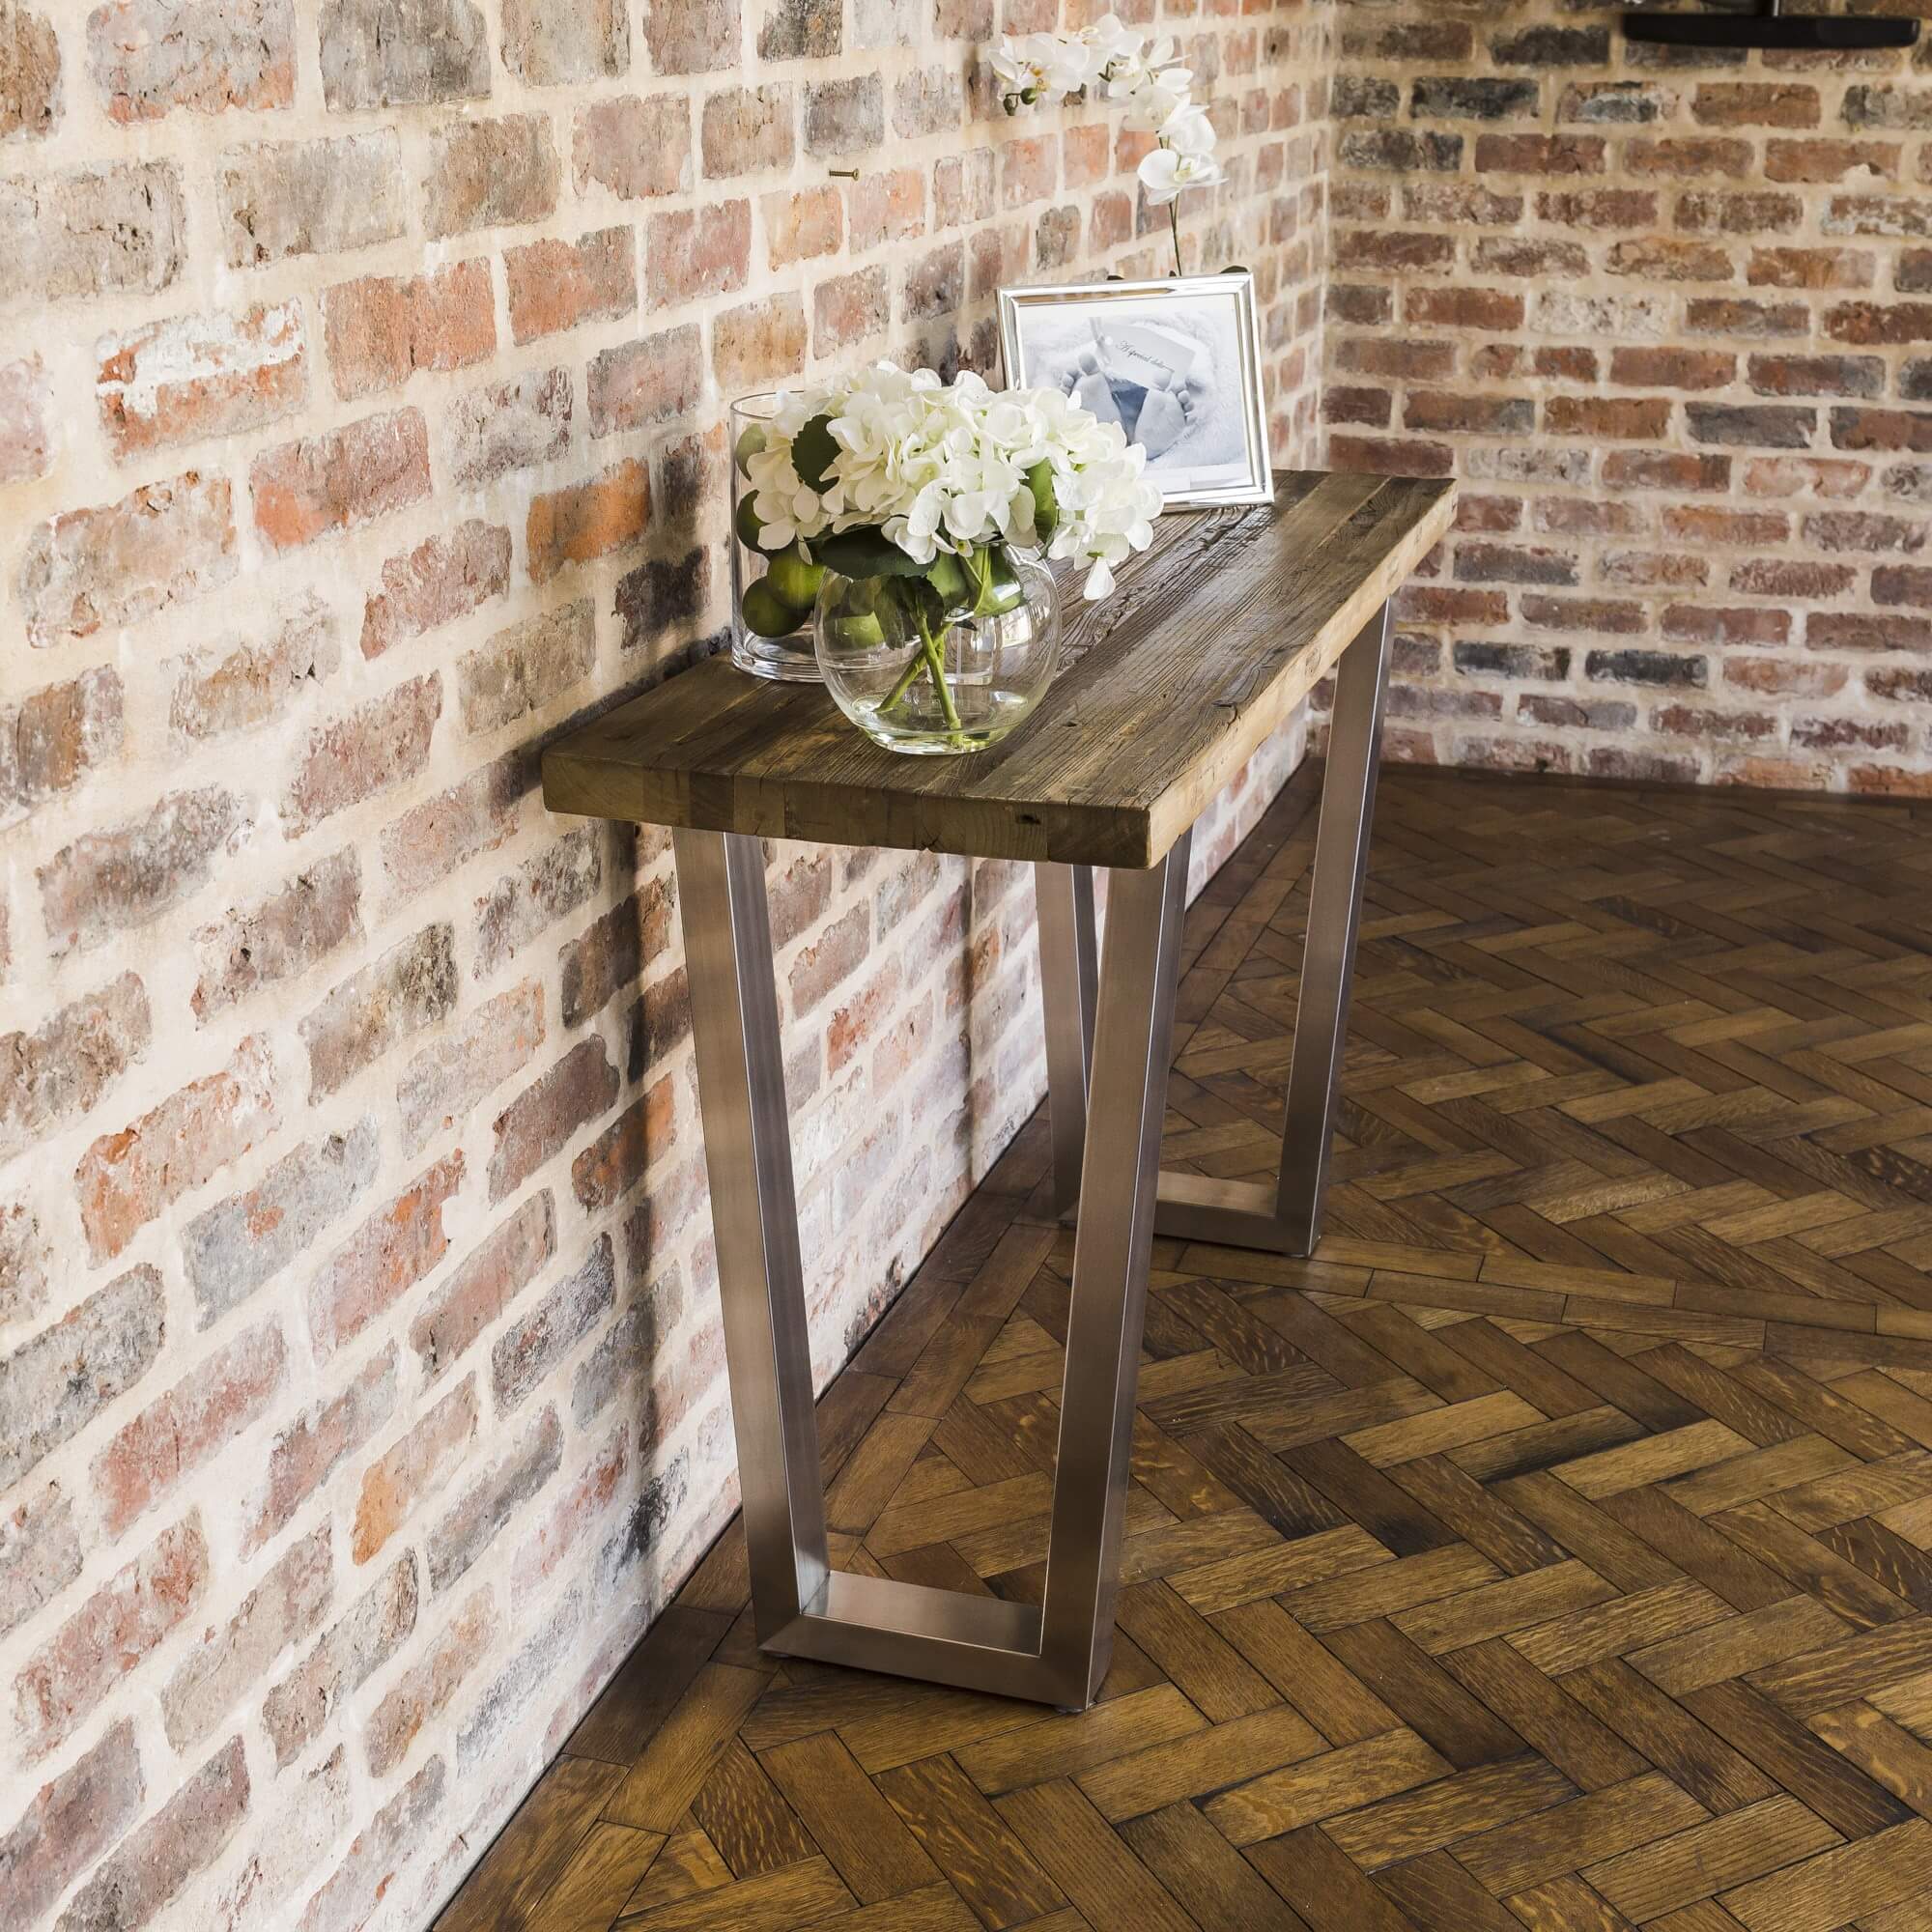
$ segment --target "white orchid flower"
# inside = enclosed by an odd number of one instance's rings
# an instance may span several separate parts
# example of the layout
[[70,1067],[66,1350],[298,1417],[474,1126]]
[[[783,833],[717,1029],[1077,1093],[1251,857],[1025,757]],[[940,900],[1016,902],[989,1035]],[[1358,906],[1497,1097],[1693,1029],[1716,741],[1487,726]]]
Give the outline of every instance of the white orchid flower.
[[1150,151],[1139,163],[1137,173],[1150,206],[1165,206],[1188,188],[1216,185],[1226,179],[1225,172],[1213,156],[1190,154],[1167,147],[1157,147]]

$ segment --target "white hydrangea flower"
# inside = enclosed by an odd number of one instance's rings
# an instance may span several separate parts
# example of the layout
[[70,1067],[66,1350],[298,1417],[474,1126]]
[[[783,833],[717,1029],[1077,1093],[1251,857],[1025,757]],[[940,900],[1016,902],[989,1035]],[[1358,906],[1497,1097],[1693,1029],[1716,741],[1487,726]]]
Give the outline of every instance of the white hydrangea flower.
[[[1103,424],[1056,389],[995,392],[971,372],[948,386],[930,370],[909,373],[883,362],[844,382],[803,395],[784,395],[767,429],[765,446],[746,461],[755,512],[773,548],[857,527],[875,527],[918,563],[998,541],[1037,542],[1029,470],[1044,462],[1052,472],[1060,514],[1048,554],[1087,564],[1086,595],[1100,598],[1113,587],[1113,567],[1151,543],[1161,494],[1145,476],[1145,451],[1127,443],[1119,424]],[[793,442],[807,424],[823,415],[834,450],[816,488],[803,481],[793,461]]]

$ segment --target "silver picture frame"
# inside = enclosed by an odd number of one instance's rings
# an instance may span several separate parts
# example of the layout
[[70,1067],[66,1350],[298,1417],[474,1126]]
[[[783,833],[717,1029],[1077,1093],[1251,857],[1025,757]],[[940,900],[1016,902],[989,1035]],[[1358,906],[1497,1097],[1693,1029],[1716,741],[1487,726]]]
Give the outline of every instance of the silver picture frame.
[[[1268,502],[1274,494],[1263,387],[1259,317],[1252,273],[1241,270],[1211,275],[1002,288],[998,293],[1003,366],[1009,387],[1027,387],[1045,383],[1098,401],[1097,412],[1121,420],[1129,437],[1150,448],[1147,474],[1162,491],[1166,510]],[[1188,406],[1188,395],[1216,415],[1201,427],[1214,430],[1212,463],[1189,455],[1184,445],[1201,441],[1199,433],[1185,426],[1173,443],[1151,444]],[[1163,392],[1160,422],[1136,438],[1146,406],[1128,422],[1122,398],[1144,392],[1131,379],[1143,366],[1154,376],[1145,394]],[[1202,379],[1190,371],[1205,353],[1215,365],[1207,398],[1198,395]],[[1121,377],[1100,366],[1109,355],[1126,365]],[[1091,347],[1077,337],[1082,323],[1092,331]]]

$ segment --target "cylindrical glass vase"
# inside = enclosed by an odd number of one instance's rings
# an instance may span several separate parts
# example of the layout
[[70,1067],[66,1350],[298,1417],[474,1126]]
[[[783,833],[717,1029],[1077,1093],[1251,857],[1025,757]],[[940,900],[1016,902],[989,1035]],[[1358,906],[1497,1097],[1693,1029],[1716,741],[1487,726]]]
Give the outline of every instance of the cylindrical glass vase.
[[1042,698],[1057,668],[1061,632],[1057,585],[1042,562],[996,544],[941,569],[939,584],[926,573],[847,579],[828,569],[818,592],[815,647],[824,681],[839,708],[867,736],[894,751],[913,754],[950,754],[984,750],[1015,729]]
[[730,405],[732,538],[731,542],[732,654],[736,666],[757,676],[785,681],[819,681],[813,645],[812,608],[818,580],[815,570],[794,551],[776,557],[757,547],[752,487],[746,471],[746,460],[762,445],[764,427],[778,410],[779,398],[774,392],[744,397]]

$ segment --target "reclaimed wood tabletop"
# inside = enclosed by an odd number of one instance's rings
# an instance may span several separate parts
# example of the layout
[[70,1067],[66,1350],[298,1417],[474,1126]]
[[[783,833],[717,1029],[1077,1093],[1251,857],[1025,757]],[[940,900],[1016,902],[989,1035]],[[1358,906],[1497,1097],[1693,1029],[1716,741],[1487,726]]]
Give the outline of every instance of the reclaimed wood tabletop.
[[1456,493],[1451,481],[1282,470],[1271,504],[1175,514],[1157,522],[1154,547],[1121,571],[1118,592],[1096,607],[1065,588],[1062,668],[1038,708],[1010,737],[987,751],[957,757],[910,757],[879,748],[843,719],[823,688],[756,680],[716,656],[559,739],[543,755],[545,804],[556,811],[674,827],[828,842],[1134,868],[1152,866],[1334,665],[1357,633],[1448,530]]

